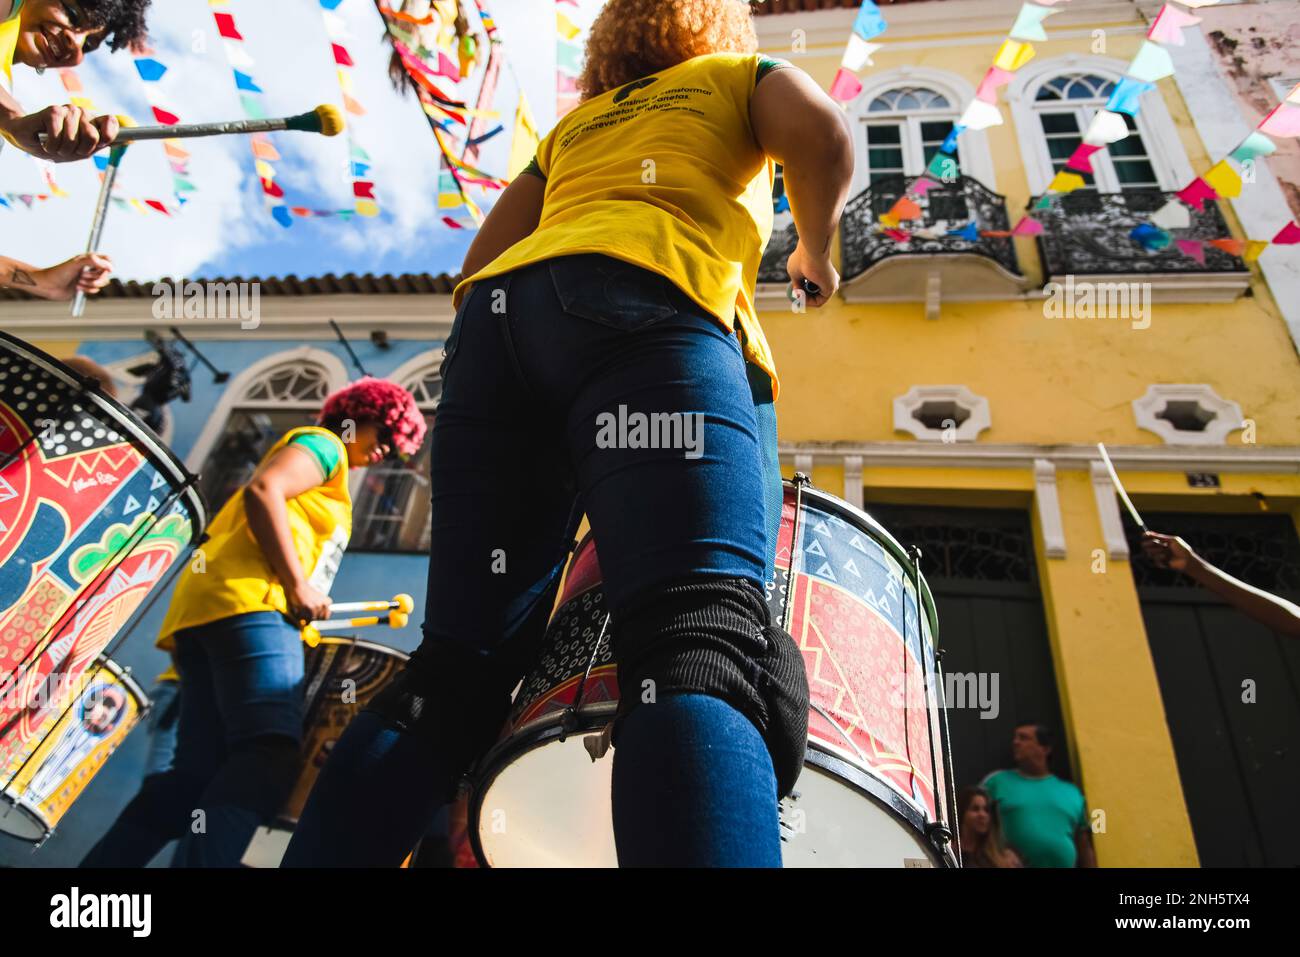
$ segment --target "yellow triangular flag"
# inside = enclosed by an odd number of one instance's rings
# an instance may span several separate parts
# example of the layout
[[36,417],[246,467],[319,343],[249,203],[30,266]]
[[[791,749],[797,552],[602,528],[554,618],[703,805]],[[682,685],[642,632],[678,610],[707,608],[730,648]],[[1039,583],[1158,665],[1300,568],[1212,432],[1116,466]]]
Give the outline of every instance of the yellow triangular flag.
[[1242,179],[1226,160],[1221,160],[1201,177],[1211,187],[1221,196],[1232,198],[1240,196],[1242,191]]
[[572,40],[579,35],[580,29],[562,12],[557,11],[557,26],[558,32],[568,40]]
[[1034,47],[1029,43],[1008,39],[1000,47],[993,62],[995,66],[1008,71],[1013,72],[1029,62],[1035,55]]
[[1243,256],[1244,261],[1248,263],[1256,261],[1261,253],[1270,244],[1266,241],[1256,240],[1249,240]]
[[878,218],[881,224],[888,228],[898,228],[900,225],[900,219],[887,213],[882,215]]
[[507,178],[512,180],[524,170],[536,154],[540,141],[540,137],[526,96],[521,92],[516,112],[514,134],[507,169]]
[[1056,174],[1048,186],[1048,191],[1060,193],[1068,193],[1085,186],[1085,181],[1081,175],[1063,170]]
[[376,201],[364,199],[358,199],[355,205],[355,210],[358,215],[368,218],[373,218],[378,216],[380,211]]

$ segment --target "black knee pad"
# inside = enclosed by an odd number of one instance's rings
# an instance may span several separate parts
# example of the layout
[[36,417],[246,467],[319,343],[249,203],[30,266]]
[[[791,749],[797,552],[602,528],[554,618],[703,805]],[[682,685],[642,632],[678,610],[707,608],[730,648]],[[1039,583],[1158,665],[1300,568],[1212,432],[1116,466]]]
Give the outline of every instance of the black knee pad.
[[[508,716],[511,703],[510,693],[518,678],[480,655],[449,642],[423,644],[395,679],[368,703],[364,710],[381,716],[390,727],[421,737],[449,757],[459,774],[468,772],[475,761],[495,743]],[[454,790],[443,797],[447,803],[456,797]]]
[[668,693],[702,693],[723,699],[751,719],[763,737],[773,761],[780,798],[791,791],[802,769],[807,743],[809,688],[802,655],[791,636],[772,620],[762,592],[745,579],[695,579],[650,590],[622,609],[613,622],[612,648],[619,667],[620,719],[640,703],[651,687],[656,696]]

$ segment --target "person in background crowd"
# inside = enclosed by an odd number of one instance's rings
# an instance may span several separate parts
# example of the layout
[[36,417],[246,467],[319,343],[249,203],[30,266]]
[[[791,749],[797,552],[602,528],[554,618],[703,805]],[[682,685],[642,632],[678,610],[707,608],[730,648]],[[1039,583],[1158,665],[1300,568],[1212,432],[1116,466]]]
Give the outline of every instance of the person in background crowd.
[[1004,845],[1000,825],[988,792],[980,786],[964,786],[958,793],[958,809],[959,835],[962,866],[968,868],[1019,868],[1024,866],[1018,854],[1012,849]]
[[1272,630],[1287,637],[1300,638],[1300,607],[1230,576],[1201,557],[1181,538],[1147,530],[1142,539],[1142,551],[1158,568],[1167,568],[1185,574],[1203,587],[1218,595],[1238,610]]
[[1053,747],[1050,729],[1038,723],[1022,723],[1015,727],[1011,747],[1015,768],[992,772],[981,783],[992,801],[1008,845],[1015,850],[1027,867],[1096,867],[1096,861],[1084,794],[1074,785],[1049,772],[1048,763]]
[[328,397],[316,425],[290,430],[268,450],[248,484],[224,504],[210,525],[206,542],[178,579],[158,644],[172,653],[180,679],[180,711],[174,760],[167,772],[152,775],[105,836],[82,861],[84,867],[144,866],[170,841],[179,839],[173,867],[237,867],[256,831],[280,810],[297,780],[303,719],[301,626],[330,615],[329,590],[350,536],[352,514],[348,472],[378,463],[390,455],[412,456],[423,443],[426,426],[413,395],[395,383],[365,378]]

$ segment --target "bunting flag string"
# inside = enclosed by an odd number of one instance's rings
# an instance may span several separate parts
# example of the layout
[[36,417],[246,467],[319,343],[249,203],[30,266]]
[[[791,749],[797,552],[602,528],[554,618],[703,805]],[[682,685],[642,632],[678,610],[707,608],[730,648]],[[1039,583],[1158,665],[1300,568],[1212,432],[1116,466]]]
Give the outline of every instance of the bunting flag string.
[[[442,222],[454,229],[473,229],[482,224],[483,212],[466,191],[474,185],[484,189],[502,189],[506,182],[459,157],[457,137],[462,135],[465,148],[470,150],[474,139],[468,130],[472,122],[497,119],[499,114],[488,108],[472,107],[443,86],[443,81],[463,84],[482,57],[483,48],[464,19],[458,20],[459,6],[455,1],[443,7],[438,0],[425,7],[416,7],[424,13],[408,13],[405,0],[395,7],[384,0],[377,0],[393,50],[420,102],[439,149],[438,208]],[[479,19],[490,45],[500,43],[495,22],[481,2],[476,2]],[[483,142],[498,130],[478,136],[478,142]],[[489,68],[483,82],[487,84],[492,72]],[[484,99],[484,91],[480,89],[480,104]],[[460,62],[450,61],[454,53]]]
[[871,43],[872,39],[886,31],[887,25],[879,8],[872,0],[864,0],[855,19],[845,51],[829,92],[832,97],[842,103],[848,103],[860,94],[863,87],[857,75],[864,66],[872,65],[871,54],[881,48],[881,44]]
[[[169,69],[151,48],[133,52],[134,65],[143,85],[146,99],[155,120],[162,125],[177,125],[182,121],[166,98],[160,85]],[[189,200],[189,194],[198,190],[192,181],[189,166],[191,155],[178,138],[174,138],[161,141],[172,173],[173,190],[178,204],[183,207]]]
[[[319,0],[327,36],[330,41],[344,109],[351,116],[363,116],[367,112],[356,98],[353,71],[355,63],[346,45],[350,37],[345,20],[336,13],[343,0]],[[354,198],[354,210],[357,215],[367,218],[379,217],[380,207],[374,194],[375,184],[371,175],[371,158],[360,143],[355,123],[349,121],[346,125],[345,134],[349,150],[348,171]],[[293,215],[300,215],[291,207]]]
[[[263,90],[257,83],[252,72],[256,65],[245,45],[245,40],[229,7],[229,0],[207,0],[231,70],[242,109],[248,119],[266,119],[268,115],[263,106]],[[281,158],[268,133],[258,133],[249,136],[250,148],[254,157],[254,166],[261,184],[265,204],[273,219],[286,229],[292,225],[292,213],[285,200],[285,190],[276,180],[277,172],[272,163]]]
[[[1150,252],[1173,247],[1204,265],[1206,244],[1253,262],[1270,243],[1289,244],[1293,228],[1300,233],[1295,223],[1289,223],[1271,240],[1202,240],[1173,237],[1171,230],[1191,226],[1189,208],[1201,211],[1207,201],[1240,196],[1242,188],[1241,168],[1276,149],[1267,133],[1300,136],[1300,107],[1288,101],[1300,99],[1299,85],[1226,157],[1176,193],[1176,197],[1152,215],[1150,223],[1142,223],[1130,232],[1130,238]],[[1167,2],[1159,10],[1124,75],[1113,88],[1105,107],[1096,113],[1083,136],[1083,140],[1049,184],[1035,209],[1047,209],[1057,197],[1087,186],[1083,174],[1093,174],[1092,157],[1129,136],[1131,120],[1139,115],[1141,96],[1156,88],[1157,81],[1175,75],[1174,63],[1168,47],[1184,45],[1183,30],[1203,20]],[[1182,6],[1197,7],[1212,5],[1220,0],[1178,0]]]
[[[998,48],[972,99],[967,105],[922,175],[913,181],[890,210],[880,216],[878,229],[898,242],[907,242],[914,235],[921,235],[923,231],[902,229],[902,223],[922,217],[922,210],[916,201],[934,187],[954,179],[960,169],[957,154],[959,137],[967,130],[979,131],[1004,123],[998,103],[998,90],[1011,82],[1016,72],[1037,54],[1032,42],[1048,40],[1043,21],[1060,12],[1055,5],[1069,0],[1042,0],[1023,3],[1006,37]],[[1009,230],[980,230],[974,221],[946,230],[944,235],[974,242],[978,237],[997,238],[1036,236],[1043,231],[1043,224],[1029,215],[1023,217]]]
[[583,51],[577,39],[582,31],[565,12],[565,6],[578,10],[578,0],[556,0],[557,46],[557,121],[578,105],[580,98],[577,82],[580,75]]

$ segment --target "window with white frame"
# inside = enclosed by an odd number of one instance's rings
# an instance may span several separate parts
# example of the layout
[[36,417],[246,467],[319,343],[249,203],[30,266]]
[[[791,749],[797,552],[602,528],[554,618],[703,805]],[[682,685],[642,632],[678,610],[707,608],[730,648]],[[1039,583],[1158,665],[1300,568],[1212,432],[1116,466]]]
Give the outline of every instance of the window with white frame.
[[[951,131],[958,114],[958,106],[945,94],[925,86],[901,85],[876,95],[865,108],[864,121],[868,183],[878,178],[903,175],[916,176],[925,170]],[[960,154],[954,154],[960,164]]]
[[431,535],[431,465],[430,440],[433,418],[442,390],[438,359],[409,376],[401,376],[397,381],[414,395],[429,427],[424,445],[408,462],[387,461],[366,469],[354,494],[354,516],[351,546],[352,551],[427,552]]
[[231,406],[223,429],[212,445],[200,473],[199,486],[214,514],[240,488],[247,483],[267,450],[289,430],[314,423],[330,390],[330,374],[322,365],[295,359],[272,367],[249,384]]
[[[1079,145],[1083,143],[1084,134],[1096,113],[1104,108],[1115,86],[1114,81],[1094,73],[1072,72],[1050,77],[1039,86],[1033,103],[1053,172],[1060,172]],[[1082,173],[1087,188],[1105,192],[1118,192],[1129,189],[1160,188],[1159,179],[1139,126],[1131,116],[1122,113],[1130,132],[1127,137],[1092,155],[1090,159],[1095,174]]]

